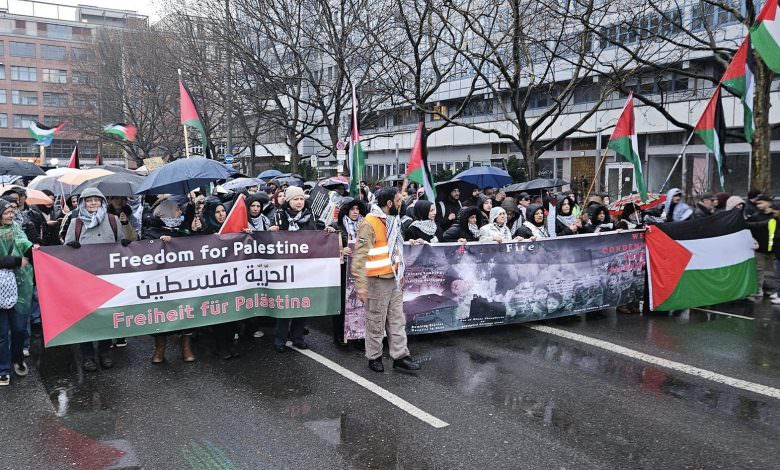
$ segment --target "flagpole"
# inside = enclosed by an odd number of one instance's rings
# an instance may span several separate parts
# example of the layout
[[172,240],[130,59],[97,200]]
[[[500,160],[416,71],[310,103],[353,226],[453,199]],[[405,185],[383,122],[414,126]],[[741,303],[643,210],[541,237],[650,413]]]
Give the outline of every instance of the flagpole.
[[45,161],[45,146],[41,145],[39,147],[39,155],[41,160],[40,164],[41,166],[44,165]]
[[[185,144],[185,152],[186,158],[190,158],[189,149],[189,141],[187,125],[186,124],[182,124]],[[177,69],[180,81],[182,80],[182,74],[181,69]],[[180,97],[180,102],[181,100],[181,95]]]
[[588,191],[583,201],[584,204],[587,204],[587,201],[594,188],[596,180],[599,175],[607,156],[608,148],[605,148],[603,151],[600,163],[595,173]]
[[671,178],[674,171],[681,160],[694,134],[692,131],[677,158],[674,164],[665,181],[659,190],[659,194],[662,194],[665,188],[669,182]]

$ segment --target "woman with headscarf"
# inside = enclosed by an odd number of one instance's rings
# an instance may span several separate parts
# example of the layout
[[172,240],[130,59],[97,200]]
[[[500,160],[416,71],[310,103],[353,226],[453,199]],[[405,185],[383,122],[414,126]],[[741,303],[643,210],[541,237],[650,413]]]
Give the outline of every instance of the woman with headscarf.
[[558,202],[556,210],[556,219],[555,223],[556,233],[557,236],[565,236],[577,234],[582,226],[581,220],[574,214],[571,200],[567,197],[564,197]]
[[633,204],[629,204],[624,207],[619,219],[615,224],[616,229],[628,230],[639,229],[643,228],[642,214],[637,205]]
[[[75,249],[79,248],[83,245],[121,242],[123,246],[127,246],[131,241],[125,239],[116,216],[108,214],[108,204],[106,199],[97,188],[86,188],[80,196],[78,208],[73,211],[73,217],[64,240],[65,244]],[[93,341],[80,344],[82,356],[82,365],[84,370],[90,372],[98,370]],[[110,353],[111,340],[100,340],[97,349],[100,365],[106,370],[114,365]]]
[[423,200],[418,200],[413,207],[413,217],[414,219],[404,232],[404,237],[406,241],[413,240],[422,240],[429,243],[438,243],[440,236],[440,229],[436,222],[437,208],[431,201]]
[[[5,274],[0,285],[0,300],[5,308],[0,308],[0,386],[10,385],[11,366],[18,377],[26,376],[29,372],[24,359],[24,344],[28,336],[27,326],[32,302],[33,286],[31,260],[33,245],[19,226],[14,221],[16,210],[11,203],[5,200],[0,200],[0,268]],[[15,300],[12,292],[16,291]]]
[[717,201],[714,211],[716,213],[726,210],[725,206],[727,201],[731,194],[726,192],[719,192],[714,195]]
[[[269,230],[274,231],[286,231],[317,230],[321,228],[318,224],[318,220],[314,215],[305,198],[305,194],[302,188],[290,185],[285,192],[285,204],[276,213],[275,225]],[[308,349],[308,345],[304,339],[306,319],[304,316],[297,318],[277,318],[276,322],[274,343],[276,351],[282,353],[286,351],[286,343],[289,337],[292,341],[294,346],[299,349]],[[324,229],[329,232],[336,232],[333,227],[329,226]]]
[[462,243],[479,241],[480,233],[480,227],[483,225],[479,210],[476,206],[469,206],[462,208],[458,215],[457,223],[450,227],[443,235],[443,242],[458,242]]
[[272,225],[271,221],[267,217],[264,212],[270,200],[267,194],[263,192],[256,192],[247,196],[246,200],[248,221],[250,230],[254,232],[268,231]]
[[514,241],[520,241],[523,239],[520,235],[513,238],[511,231],[507,225],[507,212],[501,207],[495,207],[491,210],[489,223],[480,228],[480,233],[479,242],[489,242],[506,243]]
[[344,338],[344,326],[346,303],[347,257],[351,256],[353,244],[357,241],[357,234],[367,212],[367,205],[361,200],[348,197],[341,204],[338,211],[338,219],[332,226],[340,233],[342,245],[341,280],[341,310],[339,315],[332,316],[333,336],[334,342],[337,346],[342,347],[346,345]]
[[581,231],[583,233],[600,233],[614,230],[614,224],[611,222],[608,208],[603,205],[591,205],[588,209],[588,221]]
[[693,215],[693,209],[689,207],[686,203],[682,202],[682,191],[678,188],[673,188],[668,191],[666,199],[664,203],[663,219],[667,222],[674,222],[687,220]]
[[542,206],[538,205],[530,205],[526,211],[527,219],[519,229],[515,235],[521,236],[525,239],[535,240],[545,238],[549,238],[549,234],[546,225],[544,210]]
[[[191,233],[184,224],[185,219],[178,203],[172,199],[166,199],[158,202],[154,208],[152,214],[142,232],[143,239],[152,240],[160,240],[165,243],[169,242],[174,238],[189,236]],[[154,349],[151,361],[154,365],[165,362],[165,353],[167,337],[175,333],[162,333],[152,335],[154,339]],[[185,330],[180,332],[181,336],[180,344],[182,361],[187,362],[194,362],[195,358],[191,345],[192,330]]]

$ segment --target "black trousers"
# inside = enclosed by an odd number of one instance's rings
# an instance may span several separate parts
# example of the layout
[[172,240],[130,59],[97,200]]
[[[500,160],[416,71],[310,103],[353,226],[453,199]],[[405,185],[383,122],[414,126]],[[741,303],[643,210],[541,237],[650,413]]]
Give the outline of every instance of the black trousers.
[[277,318],[276,321],[274,343],[278,346],[285,345],[289,337],[294,342],[304,342],[304,331],[306,322],[306,318],[295,318],[291,319],[281,318]]

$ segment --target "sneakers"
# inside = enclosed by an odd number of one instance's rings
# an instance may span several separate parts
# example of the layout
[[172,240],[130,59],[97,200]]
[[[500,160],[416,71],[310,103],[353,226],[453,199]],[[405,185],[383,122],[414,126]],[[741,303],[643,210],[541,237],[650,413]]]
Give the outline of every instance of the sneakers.
[[8,375],[0,375],[0,386],[8,386],[10,383],[10,376]]
[[82,366],[84,371],[89,372],[93,372],[97,371],[97,365],[93,358],[88,358],[83,361]]
[[123,348],[127,346],[127,339],[125,338],[117,338],[114,344],[115,349],[116,348]]
[[770,302],[774,305],[780,305],[780,297],[776,297],[778,298],[771,299]]
[[254,338],[261,338],[265,335],[264,334],[261,330],[258,330],[254,332],[253,335]]
[[25,357],[29,357],[30,355],[30,353],[29,348],[23,348],[23,356]]
[[22,362],[18,364],[14,364],[14,371],[16,375],[22,377],[27,376],[29,371],[26,364],[23,360]]
[[776,292],[769,296],[770,300],[775,300],[780,299],[780,297],[777,292]]

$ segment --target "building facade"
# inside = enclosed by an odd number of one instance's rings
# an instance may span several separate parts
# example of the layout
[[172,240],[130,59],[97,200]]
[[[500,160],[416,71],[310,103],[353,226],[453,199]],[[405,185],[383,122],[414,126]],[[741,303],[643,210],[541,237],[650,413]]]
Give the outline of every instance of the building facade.
[[[72,6],[44,2],[17,0],[0,0],[0,155],[38,161],[42,164],[55,166],[67,161],[77,140],[82,161],[94,159],[99,151],[105,162],[124,166],[125,160],[122,150],[108,141],[101,142],[93,132],[87,134],[63,117],[73,114],[71,110],[87,107],[97,99],[94,89],[90,85],[90,73],[77,65],[93,57],[93,39],[98,28],[123,28],[148,24],[148,18],[133,11],[100,8],[82,5]],[[65,120],[64,130],[45,151],[45,161],[40,161],[41,151],[29,134],[28,128],[35,120],[50,126]]]

